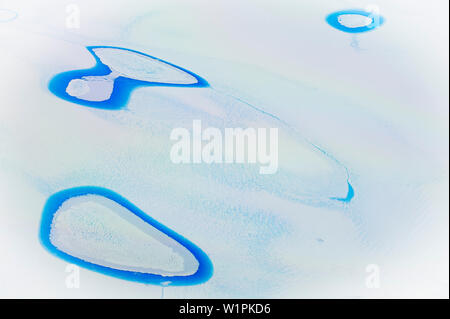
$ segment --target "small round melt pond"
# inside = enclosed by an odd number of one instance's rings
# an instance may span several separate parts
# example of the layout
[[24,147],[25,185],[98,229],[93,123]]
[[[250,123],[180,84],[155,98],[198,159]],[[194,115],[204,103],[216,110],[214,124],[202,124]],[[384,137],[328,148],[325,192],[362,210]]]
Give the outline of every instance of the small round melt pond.
[[1,9],[0,7],[0,23],[7,22],[9,22],[15,20],[17,17],[18,16],[16,12],[8,9]]
[[370,31],[380,26],[384,23],[384,18],[378,14],[374,12],[370,12],[361,10],[344,10],[332,13],[326,17],[326,20],[329,25],[341,31],[349,33],[360,33]]

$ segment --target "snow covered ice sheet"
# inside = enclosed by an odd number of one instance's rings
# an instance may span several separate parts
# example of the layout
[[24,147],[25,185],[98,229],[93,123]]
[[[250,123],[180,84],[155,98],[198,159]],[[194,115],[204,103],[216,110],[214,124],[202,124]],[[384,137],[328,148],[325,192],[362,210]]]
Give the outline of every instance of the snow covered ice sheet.
[[[376,1],[375,6],[363,1],[176,1],[76,1],[75,6],[59,1],[5,1],[0,4],[0,199],[0,297],[103,297],[160,298],[162,286],[167,298],[350,297],[448,297],[448,1]],[[195,121],[201,121],[201,129],[214,128],[223,133],[228,128],[278,129],[278,165],[275,174],[260,174],[260,163],[173,163],[170,153],[175,142],[169,138],[176,127],[193,133]],[[54,211],[54,226],[46,237],[61,254],[50,253],[40,236],[46,205],[56,194],[81,187],[111,191],[140,209],[143,219],[112,200],[95,193],[74,197]],[[66,281],[71,262],[80,267],[80,289],[67,289]],[[156,280],[144,281],[121,275],[121,271],[145,274]],[[201,278],[194,275],[200,266],[207,265]],[[329,16],[338,13],[331,24]]]

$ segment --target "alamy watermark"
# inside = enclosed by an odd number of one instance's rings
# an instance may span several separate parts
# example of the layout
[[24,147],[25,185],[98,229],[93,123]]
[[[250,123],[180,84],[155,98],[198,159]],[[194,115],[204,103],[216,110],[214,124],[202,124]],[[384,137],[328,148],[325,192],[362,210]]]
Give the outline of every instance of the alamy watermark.
[[170,139],[175,142],[172,147],[170,153],[171,161],[176,164],[203,163],[209,164],[214,163],[238,163],[259,164],[259,174],[275,174],[278,169],[278,128],[225,128],[223,131],[217,128],[209,127],[202,130],[201,120],[193,120],[192,132],[186,128],[177,128],[173,129],[170,135]]
[[375,264],[370,264],[366,266],[366,273],[369,273],[366,277],[365,283],[367,288],[373,289],[377,289],[380,288],[380,269],[379,265]]
[[79,29],[80,27],[80,9],[78,5],[73,3],[72,4],[68,4],[66,7],[66,14],[67,14],[65,22],[66,26],[66,28],[71,29]]
[[365,9],[366,12],[370,13],[369,18],[370,18],[374,21],[373,22],[370,26],[369,24],[369,28],[375,28],[380,26],[380,9],[377,5],[369,4],[371,5],[367,5]]
[[68,264],[65,269],[65,272],[68,273],[68,274],[65,279],[66,288],[71,289],[76,289],[80,288],[80,267],[74,264]]

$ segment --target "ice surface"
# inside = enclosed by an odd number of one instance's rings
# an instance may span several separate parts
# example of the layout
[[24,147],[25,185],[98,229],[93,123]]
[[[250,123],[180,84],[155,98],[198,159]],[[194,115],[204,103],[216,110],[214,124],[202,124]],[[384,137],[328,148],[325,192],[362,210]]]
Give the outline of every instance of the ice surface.
[[82,99],[90,101],[104,101],[109,99],[113,91],[114,85],[114,79],[103,77],[84,77],[81,79],[75,79],[70,81],[65,91],[70,95]]
[[114,201],[98,195],[85,195],[71,198],[65,201],[55,214],[51,227],[50,240],[53,245],[60,250],[85,261],[116,269],[169,276],[182,275],[192,275],[197,271],[199,264],[193,255],[185,248],[174,240],[150,225]]
[[[153,102],[155,92],[141,92],[139,99],[128,106],[133,109],[133,113],[126,114],[120,118],[128,123],[143,123],[147,127],[158,128],[158,135],[169,136],[172,127],[184,127],[192,132],[192,121],[200,119],[202,128],[215,127],[223,131],[227,128],[241,127],[266,128],[275,127],[279,129],[278,146],[278,170],[276,174],[269,176],[260,175],[257,169],[258,165],[196,165],[193,171],[195,175],[189,178],[185,174],[181,174],[187,183],[193,179],[200,180],[207,177],[210,183],[224,184],[244,190],[251,191],[261,190],[282,197],[302,202],[315,203],[330,203],[332,197],[346,198],[348,190],[346,168],[334,158],[304,138],[301,133],[274,116],[236,98],[221,93],[209,88],[193,90],[189,88],[159,88],[157,93],[164,101],[164,106],[162,110],[155,105],[162,104],[160,100]],[[160,148],[159,152],[163,154],[169,152],[172,143]],[[144,100],[151,101],[152,108],[147,109],[141,106]],[[160,121],[171,124],[168,128],[161,126]],[[193,170],[188,167],[176,167],[177,170]],[[172,120],[166,120],[176,114]],[[162,164],[153,162],[155,166]],[[150,155],[147,160],[154,157]]]
[[[49,255],[36,238],[45,199],[59,190],[82,185],[100,185],[124,194],[151,216],[198,244],[214,262],[214,276],[202,285],[165,288],[165,298],[349,298],[448,297],[448,1],[378,0],[377,4],[388,23],[375,31],[359,36],[360,51],[349,46],[349,37],[326,24],[326,14],[342,9],[333,0],[315,1],[223,1],[219,7],[205,0],[203,6],[182,0],[168,6],[167,1],[97,1],[82,11],[81,29],[67,29],[54,1],[24,2],[8,0],[1,5],[18,11],[20,19],[0,25],[2,48],[0,55],[0,101],[0,241],[0,296],[8,298],[124,298],[161,298],[161,287],[119,280],[83,270],[80,289],[67,289],[63,282],[65,261]],[[261,122],[260,112],[251,113],[237,101],[231,95],[283,120],[297,133],[282,139],[287,146],[309,139],[347,167],[356,196],[348,203],[325,200],[315,205],[286,196],[286,189],[298,191],[309,187],[312,197],[344,196],[345,184],[345,170],[324,155],[324,165],[304,166],[300,156],[289,158],[302,172],[262,180],[252,181],[251,170],[235,167],[226,169],[214,166],[175,166],[169,161],[169,131],[175,126],[189,127],[200,113],[203,124],[220,127],[252,124]],[[137,50],[179,65],[207,79],[213,89],[195,88],[144,87],[134,90],[127,109],[112,112],[88,108],[57,98],[47,90],[47,81],[60,72],[93,68],[95,61],[85,47],[95,45],[112,45]],[[367,264],[380,264],[381,288],[369,289],[365,286]],[[337,174],[326,174],[326,167],[340,167]],[[280,153],[279,174],[286,169]],[[279,181],[289,181],[277,193]],[[314,152],[304,158],[314,163]],[[330,179],[343,186],[329,185]],[[316,180],[314,176],[330,176]]]
[[71,81],[70,81],[66,90],[66,91],[69,95],[79,97],[84,95],[90,91],[90,88],[87,81],[82,79],[75,79]]
[[367,26],[371,24],[373,19],[369,17],[363,15],[357,14],[343,14],[338,16],[338,22],[344,26],[350,28],[355,28]]

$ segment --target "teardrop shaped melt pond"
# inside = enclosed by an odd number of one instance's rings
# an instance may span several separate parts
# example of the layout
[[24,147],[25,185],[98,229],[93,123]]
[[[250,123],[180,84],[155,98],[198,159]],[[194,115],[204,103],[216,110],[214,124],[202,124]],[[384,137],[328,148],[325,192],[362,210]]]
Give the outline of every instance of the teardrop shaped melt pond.
[[47,200],[43,213],[40,232],[41,242],[51,253],[71,263],[108,275],[123,279],[150,284],[179,285],[193,285],[207,281],[212,275],[212,263],[206,254],[198,247],[183,237],[156,221],[119,194],[105,188],[90,186],[85,186],[63,190],[54,194]]

